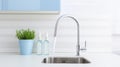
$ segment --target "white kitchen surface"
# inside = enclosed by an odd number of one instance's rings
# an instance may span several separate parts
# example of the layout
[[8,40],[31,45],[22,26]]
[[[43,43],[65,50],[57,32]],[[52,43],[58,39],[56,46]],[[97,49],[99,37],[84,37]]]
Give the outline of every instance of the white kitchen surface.
[[[47,64],[41,63],[42,60],[45,56],[36,55],[36,54],[25,56],[20,55],[16,53],[0,53],[0,67],[119,67],[120,65],[120,56],[115,54],[109,53],[88,53],[82,54],[82,56],[89,60],[91,63],[89,64]],[[56,57],[58,55],[70,56],[68,55],[72,56],[70,54],[64,53],[59,53],[57,55],[56,53]]]

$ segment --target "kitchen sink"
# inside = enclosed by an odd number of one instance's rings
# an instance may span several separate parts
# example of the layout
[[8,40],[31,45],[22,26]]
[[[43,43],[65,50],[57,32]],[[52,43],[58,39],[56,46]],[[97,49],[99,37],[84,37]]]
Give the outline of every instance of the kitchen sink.
[[53,64],[55,63],[58,64],[56,63],[62,64],[66,64],[64,63],[71,64],[87,64],[91,62],[86,59],[82,57],[46,57],[48,58],[44,58],[42,62],[43,63],[49,63]]

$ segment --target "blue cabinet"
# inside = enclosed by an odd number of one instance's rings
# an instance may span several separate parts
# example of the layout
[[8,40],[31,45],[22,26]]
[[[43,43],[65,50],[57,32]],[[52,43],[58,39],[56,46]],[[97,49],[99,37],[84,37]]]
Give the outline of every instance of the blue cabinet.
[[11,10],[14,11],[39,11],[40,9],[40,0],[8,0],[8,5],[7,9],[11,11]]
[[2,0],[0,0],[0,10],[2,10]]
[[0,10],[3,11],[30,11],[28,12],[33,11],[38,11],[36,12],[43,11],[60,11],[60,0],[0,0]]
[[2,2],[2,9],[3,11],[7,10],[8,4],[8,0],[1,0]]
[[40,3],[40,10],[43,11],[59,11],[60,9],[60,0],[41,0]]

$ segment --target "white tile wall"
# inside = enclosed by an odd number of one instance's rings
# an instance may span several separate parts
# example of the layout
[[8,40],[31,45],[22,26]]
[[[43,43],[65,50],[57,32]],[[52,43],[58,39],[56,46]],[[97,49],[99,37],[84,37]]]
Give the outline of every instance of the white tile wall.
[[113,34],[120,34],[120,28],[119,30],[120,26],[120,10],[119,6],[120,6],[119,2],[120,2],[119,0],[114,0],[113,3],[113,9],[112,7],[113,11],[112,9],[113,13],[112,11],[113,15]]
[[113,32],[112,30],[113,34],[113,38],[112,36],[113,40],[113,52],[120,54],[120,10],[119,6],[120,6],[119,2],[120,2],[119,0],[114,0],[113,3],[113,9],[112,7],[113,11],[112,9],[113,13],[112,11],[113,15],[113,24],[112,22],[113,26]]
[[[61,11],[60,15],[22,15],[0,15],[0,52],[17,52],[19,51],[19,47],[17,41],[18,41],[16,37],[15,38],[15,33],[16,29],[27,28],[35,29],[38,34],[38,31],[44,32],[48,32],[51,38],[53,37],[54,27],[56,20],[59,16],[65,14],[69,14],[76,17],[77,21],[78,20],[80,24],[81,45],[85,39],[87,42],[87,47],[88,51],[96,52],[101,51],[99,52],[103,51],[104,52],[111,51],[111,46],[112,48],[111,41],[111,31],[112,27],[111,18],[111,0],[61,0]],[[73,23],[74,21],[70,19],[62,19],[59,28],[59,32],[57,41],[56,46],[56,52],[73,52],[75,51],[76,39],[76,25]]]

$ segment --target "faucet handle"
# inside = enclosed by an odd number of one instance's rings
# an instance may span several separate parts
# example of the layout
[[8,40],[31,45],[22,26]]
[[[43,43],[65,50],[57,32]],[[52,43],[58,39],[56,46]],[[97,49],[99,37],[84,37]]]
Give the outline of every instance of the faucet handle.
[[87,41],[85,39],[84,44],[84,46],[79,49],[82,51],[83,51],[87,50],[86,45],[87,47]]

